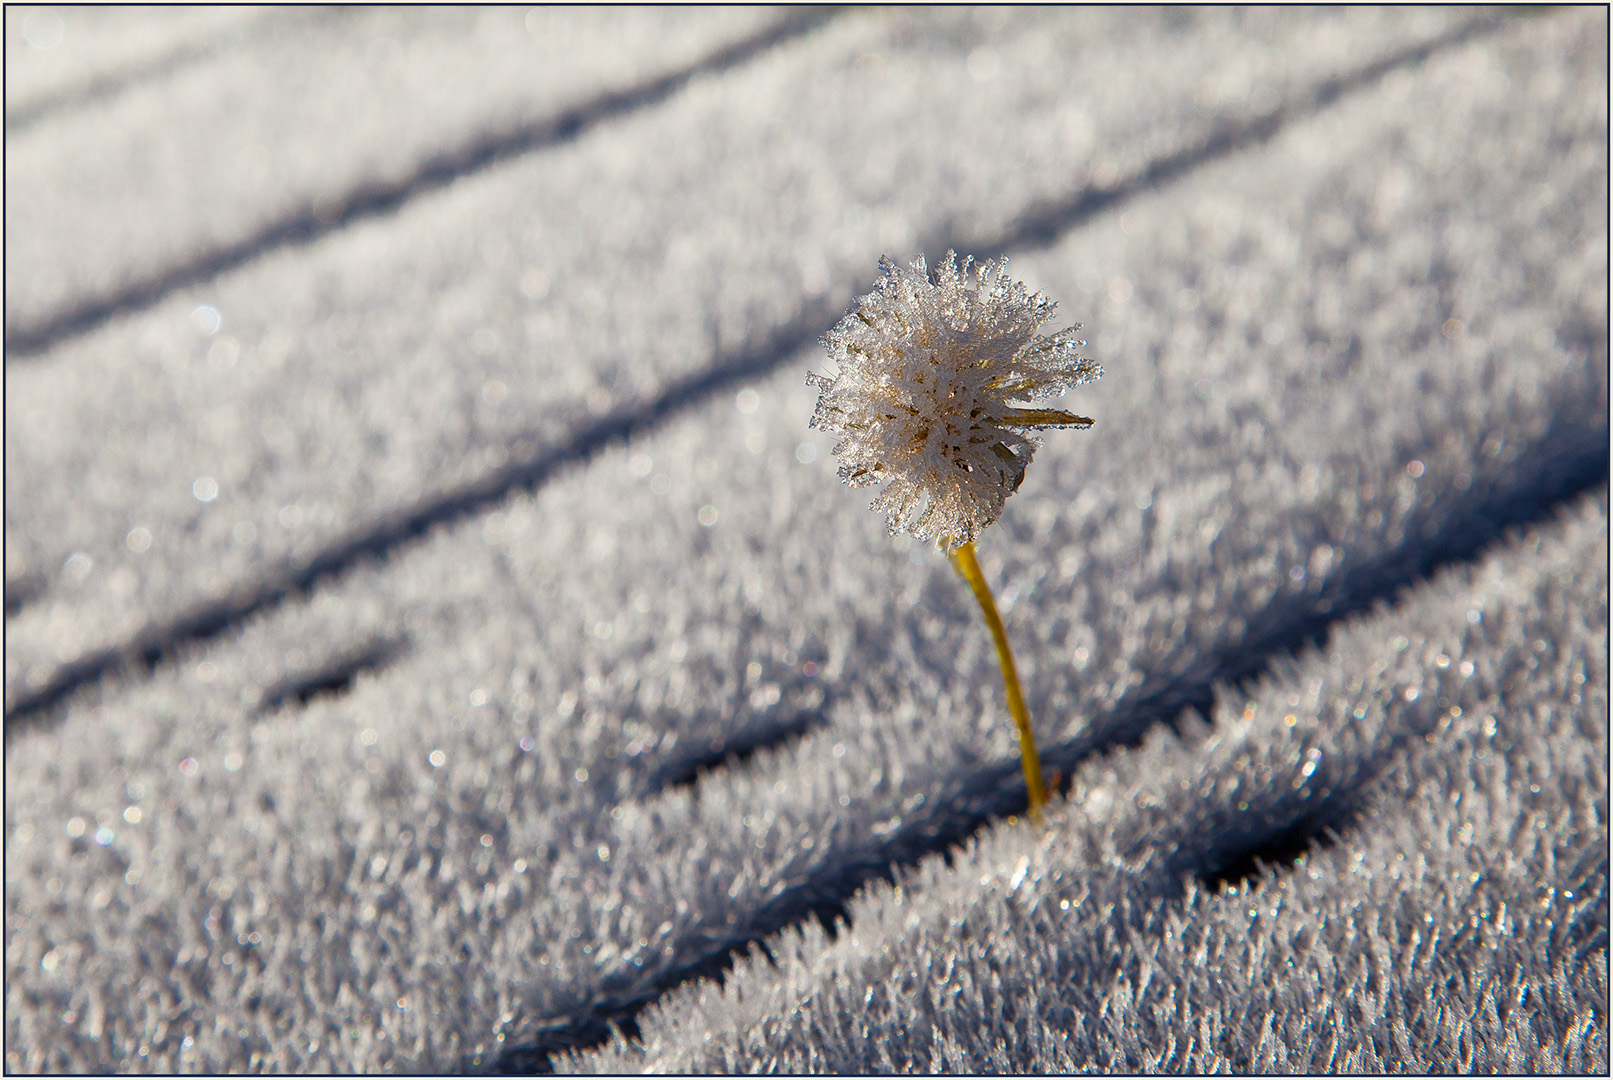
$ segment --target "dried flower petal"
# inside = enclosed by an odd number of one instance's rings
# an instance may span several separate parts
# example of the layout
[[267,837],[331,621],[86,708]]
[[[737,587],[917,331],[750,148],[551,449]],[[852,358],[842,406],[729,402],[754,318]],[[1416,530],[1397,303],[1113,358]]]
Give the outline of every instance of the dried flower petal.
[[1017,490],[1037,442],[1025,433],[1041,427],[1090,427],[1093,421],[1058,410],[1021,405],[1097,379],[1102,367],[1080,354],[1079,325],[1046,337],[1037,332],[1054,315],[1055,303],[1005,275],[1006,258],[979,266],[971,280],[972,257],[960,268],[951,250],[932,281],[922,255],[905,269],[882,257],[883,277],[822,340],[839,372],[831,377],[808,375],[808,382],[822,391],[810,425],[846,436],[835,447],[840,477],[850,485],[882,484],[884,489],[870,508],[886,512],[891,533],[903,531],[951,550],[971,541],[1000,515],[1007,497]]

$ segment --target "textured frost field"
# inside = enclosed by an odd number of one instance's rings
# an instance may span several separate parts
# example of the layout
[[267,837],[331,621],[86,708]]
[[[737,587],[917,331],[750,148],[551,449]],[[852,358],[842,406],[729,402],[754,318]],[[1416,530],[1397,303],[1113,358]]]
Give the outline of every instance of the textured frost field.
[[[1608,13],[1598,8],[1509,16],[1473,9],[6,9],[5,709],[5,1064],[10,1071],[1605,1072],[1608,1067]],[[1015,648],[1056,798],[1045,829],[1023,821],[1025,789],[990,640],[966,587],[935,551],[886,533],[865,492],[838,485],[830,438],[809,429],[821,335],[874,280],[879,255],[940,254],[996,255],[1078,321],[1106,375],[1058,404],[1098,420],[1089,433],[1048,432],[1020,490],[978,544]]]

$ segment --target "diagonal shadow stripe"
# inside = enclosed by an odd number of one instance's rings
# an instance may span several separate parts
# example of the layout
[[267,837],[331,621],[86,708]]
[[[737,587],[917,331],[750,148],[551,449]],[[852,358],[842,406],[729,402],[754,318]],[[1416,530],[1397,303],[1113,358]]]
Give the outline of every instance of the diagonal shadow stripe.
[[6,137],[20,134],[43,119],[107,100],[157,77],[168,76],[183,68],[205,61],[236,48],[264,30],[267,23],[290,15],[305,23],[314,24],[350,17],[350,9],[302,9],[291,12],[272,7],[245,24],[230,28],[213,41],[185,43],[135,65],[98,75],[82,83],[7,111],[5,115]]
[[382,668],[395,661],[407,651],[407,640],[396,638],[370,641],[357,648],[338,655],[310,669],[289,675],[262,689],[245,694],[243,700],[255,700],[258,715],[268,715],[291,701],[302,707],[316,697],[346,693],[358,676]]
[[[1549,520],[1569,502],[1607,483],[1609,427],[1557,425],[1536,446],[1544,449],[1499,482],[1471,492],[1433,528],[1433,518],[1414,519],[1401,545],[1335,574],[1320,593],[1268,614],[1265,628],[1208,656],[1196,675],[1159,678],[1145,684],[1081,736],[1044,749],[1043,768],[1069,777],[1084,760],[1140,742],[1150,729],[1193,707],[1208,716],[1216,687],[1243,685],[1271,671],[1274,663],[1326,638],[1343,620],[1401,600],[1406,592],[1444,568],[1477,562],[1513,531]],[[934,801],[946,812],[907,823],[884,840],[838,858],[813,878],[724,924],[726,933],[701,954],[645,984],[626,976],[604,979],[589,1003],[564,1021],[546,1026],[533,1041],[509,1048],[490,1061],[465,1060],[464,1070],[546,1074],[555,1054],[598,1046],[618,1028],[633,1035],[640,1012],[668,991],[691,980],[722,974],[742,955],[787,928],[814,918],[827,927],[846,918],[850,900],[867,885],[893,882],[925,858],[955,850],[984,825],[1027,810],[1018,757],[985,766],[962,788]],[[1180,850],[1159,875],[1161,889],[1178,889],[1187,877],[1214,880],[1266,843],[1325,844],[1329,833],[1348,834],[1364,790],[1376,774],[1364,772],[1294,806],[1295,819],[1271,826],[1263,836],[1209,837],[1198,847]]]
[[43,596],[47,590],[47,583],[44,577],[38,574],[28,574],[11,579],[7,579],[4,584],[4,615],[8,618],[17,613]]
[[[768,336],[700,371],[677,379],[651,401],[616,410],[557,445],[547,446],[455,490],[428,496],[407,509],[355,527],[306,561],[284,565],[169,620],[152,624],[122,645],[91,653],[62,665],[42,686],[19,695],[5,709],[7,740],[20,727],[52,709],[78,689],[116,674],[144,675],[182,646],[214,637],[256,613],[310,590],[319,579],[341,574],[363,559],[383,557],[437,526],[464,519],[520,491],[535,489],[562,467],[582,463],[611,444],[648,431],[673,416],[745,381],[770,374],[815,340],[838,317],[855,290],[846,284],[825,298],[808,302],[795,320],[775,328]],[[1364,89],[1376,78],[1505,25],[1505,17],[1480,16],[1433,40],[1371,62],[1352,74],[1326,80],[1287,111],[1279,109],[1210,137],[1199,145],[1151,163],[1132,178],[1107,189],[1078,191],[1068,201],[1030,214],[1002,235],[986,240],[926,243],[924,249],[1000,250],[1051,243],[1049,230],[1068,232],[1113,205],[1271,138],[1283,125],[1310,117],[1349,91]]]
[[732,730],[724,733],[720,742],[679,748],[650,772],[640,785],[639,797],[643,798],[672,787],[693,787],[703,776],[721,769],[741,767],[759,752],[790,744],[829,723],[822,709],[790,711],[781,717],[763,715],[745,718]]
[[1007,254],[1007,248],[1036,249],[1051,246],[1067,231],[1137,193],[1162,186],[1217,159],[1264,144],[1285,128],[1325,111],[1347,95],[1373,85],[1391,72],[1420,64],[1436,54],[1503,28],[1513,17],[1503,13],[1489,13],[1472,18],[1423,43],[1403,47],[1353,71],[1320,81],[1302,100],[1282,105],[1258,117],[1222,128],[1200,144],[1157,159],[1140,172],[1113,185],[1082,190],[1066,200],[1035,205],[1019,216],[1009,236],[957,248],[976,252],[979,261]]
[[666,419],[747,378],[770,371],[838,315],[839,308],[824,299],[750,349],[731,356],[715,366],[679,379],[648,404],[616,410],[556,446],[546,447],[452,491],[431,496],[399,512],[356,527],[307,560],[285,564],[255,580],[242,583],[223,597],[200,605],[170,621],[151,625],[122,646],[95,652],[63,665],[43,687],[22,697],[5,710],[6,734],[10,738],[18,720],[43,713],[79,688],[117,673],[146,673],[181,646],[217,636],[248,617],[313,588],[320,579],[341,574],[363,560],[384,557],[432,529],[470,517],[521,491],[537,488],[561,468],[590,459],[608,445],[656,427]]
[[133,282],[113,294],[81,300],[33,325],[6,325],[5,362],[36,357],[65,340],[84,334],[108,319],[149,307],[174,291],[203,282],[272,251],[310,243],[358,221],[390,213],[414,199],[443,188],[468,175],[527,154],[569,142],[602,123],[665,100],[697,76],[723,71],[829,22],[841,9],[827,6],[794,10],[766,29],[727,45],[691,65],[623,90],[612,91],[549,118],[505,132],[489,133],[423,161],[411,174],[397,181],[362,184],[329,203],[323,202],[265,226],[250,235],[202,253],[188,263]]

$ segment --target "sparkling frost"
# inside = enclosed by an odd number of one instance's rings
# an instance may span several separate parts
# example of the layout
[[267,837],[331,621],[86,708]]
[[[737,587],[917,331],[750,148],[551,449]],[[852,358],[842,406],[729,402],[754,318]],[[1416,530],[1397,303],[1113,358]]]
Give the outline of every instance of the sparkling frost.
[[951,250],[932,278],[921,255],[906,269],[882,257],[883,277],[822,340],[838,372],[830,377],[808,374],[808,383],[822,390],[810,426],[845,435],[832,451],[841,461],[839,476],[851,485],[883,484],[870,509],[886,512],[890,532],[908,531],[949,551],[972,541],[1001,514],[1005,501],[1018,488],[1037,443],[1027,432],[1046,427],[1089,428],[1094,421],[1058,410],[1029,407],[1028,403],[1098,379],[1103,369],[1080,353],[1079,324],[1045,337],[1037,332],[1055,314],[1055,302],[1005,275],[1006,258],[975,267],[971,257],[960,268]]

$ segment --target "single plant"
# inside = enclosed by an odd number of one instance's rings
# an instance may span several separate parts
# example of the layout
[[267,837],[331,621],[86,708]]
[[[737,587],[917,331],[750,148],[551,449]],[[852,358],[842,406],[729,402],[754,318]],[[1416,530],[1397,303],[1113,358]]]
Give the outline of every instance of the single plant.
[[906,269],[882,257],[882,277],[822,339],[836,370],[832,376],[808,375],[808,383],[821,391],[810,426],[844,435],[834,449],[841,479],[850,485],[883,485],[870,509],[886,512],[890,534],[906,531],[948,553],[976,596],[992,633],[1003,674],[1009,709],[1017,726],[1031,813],[1038,817],[1046,796],[1033,734],[1004,627],[973,550],[976,538],[1002,514],[1006,499],[1018,489],[1038,441],[1028,432],[1049,427],[1088,428],[1094,420],[1058,410],[1032,407],[1028,403],[1098,379],[1102,367],[1081,355],[1080,324],[1045,337],[1038,332],[1054,314],[1056,303],[1005,275],[1006,258],[975,267],[971,257],[960,268],[951,250],[931,276],[921,255]]

